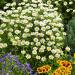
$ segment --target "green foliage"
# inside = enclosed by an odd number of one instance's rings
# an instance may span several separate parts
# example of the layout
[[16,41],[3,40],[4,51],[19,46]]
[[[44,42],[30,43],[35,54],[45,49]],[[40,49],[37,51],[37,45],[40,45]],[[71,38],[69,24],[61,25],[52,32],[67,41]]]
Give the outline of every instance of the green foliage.
[[2,9],[6,3],[9,3],[13,1],[11,0],[0,0],[0,9]]
[[[67,44],[73,49],[75,49],[75,17],[74,17],[68,22],[67,27]],[[72,50],[72,52],[75,52],[75,50]]]
[[70,75],[75,75],[75,64],[73,65],[72,74]]
[[5,2],[6,1],[2,0],[0,2],[0,8],[2,8],[4,6]]

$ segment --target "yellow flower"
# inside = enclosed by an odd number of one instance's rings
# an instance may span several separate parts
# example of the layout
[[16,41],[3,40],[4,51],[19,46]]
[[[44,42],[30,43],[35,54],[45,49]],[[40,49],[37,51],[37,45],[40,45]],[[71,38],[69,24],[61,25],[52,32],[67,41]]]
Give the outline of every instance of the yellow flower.
[[69,75],[70,73],[70,71],[67,71],[65,67],[61,66],[62,67],[57,68],[53,74],[51,75]]
[[74,54],[74,59],[75,57],[75,52]]
[[75,61],[72,63],[75,64]]
[[51,75],[60,75],[56,72],[55,72]]
[[42,67],[38,67],[37,70],[38,73],[43,73],[43,68]]
[[40,67],[37,68],[37,72],[40,73],[46,73],[50,71],[51,70],[51,66],[47,65]]
[[60,61],[56,61],[58,62],[60,66],[63,66],[67,68],[65,69],[69,69],[72,70],[72,67],[71,62],[69,62],[65,60],[58,60]]

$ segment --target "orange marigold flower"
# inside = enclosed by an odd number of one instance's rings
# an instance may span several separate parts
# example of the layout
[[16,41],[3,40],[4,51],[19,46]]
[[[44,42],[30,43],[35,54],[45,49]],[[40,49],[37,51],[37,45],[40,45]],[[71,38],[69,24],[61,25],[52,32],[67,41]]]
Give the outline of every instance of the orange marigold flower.
[[51,75],[57,75],[55,74],[60,75],[71,75],[71,70],[67,70],[67,68],[63,66],[61,66],[55,70],[55,72]]
[[37,68],[37,72],[40,73],[46,73],[50,71],[51,69],[52,68],[48,65],[44,65],[46,66],[39,67]]
[[59,73],[55,71],[52,75],[61,75]]
[[71,62],[70,62],[63,60],[59,60],[58,62],[60,65],[61,66],[67,67],[66,68],[71,70],[72,68]]

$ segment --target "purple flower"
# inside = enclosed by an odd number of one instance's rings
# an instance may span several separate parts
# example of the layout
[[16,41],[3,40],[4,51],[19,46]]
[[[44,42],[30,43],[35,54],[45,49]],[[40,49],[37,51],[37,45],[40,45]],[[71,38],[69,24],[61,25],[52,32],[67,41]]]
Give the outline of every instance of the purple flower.
[[6,75],[4,72],[2,75]]
[[22,68],[23,66],[23,64],[21,64],[16,56],[14,56],[14,61],[16,66],[17,64],[19,68]]
[[26,63],[26,66],[29,71],[32,71],[31,65],[28,63]]
[[0,58],[0,62],[3,62],[3,60],[4,59]]
[[11,54],[8,53],[4,55],[3,54],[3,59],[5,59]]
[[[4,68],[7,67],[7,65],[10,65],[7,69],[8,69],[8,72],[12,72],[12,69],[15,68],[16,65],[18,69],[22,69],[23,68],[23,64],[21,64],[18,59],[15,55],[11,55],[10,53],[8,53],[2,56],[2,58],[0,58],[1,63],[2,62],[2,72],[4,73],[2,75],[6,74],[6,72],[4,72]],[[7,58],[8,58],[8,61],[7,61]],[[14,64],[11,63],[14,62]],[[8,64],[6,64],[8,62]],[[3,61],[3,62],[2,61]]]
[[12,72],[12,70],[8,71],[11,72]]
[[5,70],[2,70],[2,75],[6,75],[6,74]]
[[[26,63],[25,65],[20,62],[17,57],[17,56],[9,54],[11,53],[6,53],[8,54],[3,55],[1,59],[0,57],[0,61],[4,61],[2,63],[2,70],[3,74],[1,75],[5,75],[4,74],[6,75],[6,71],[5,73],[4,67],[5,68],[9,65],[9,68],[8,66],[7,70],[9,73],[14,71],[11,70],[15,68],[16,65],[18,69],[18,71],[21,70],[22,71],[24,75],[25,75],[27,71],[28,73],[29,71],[30,75],[37,75],[33,70],[31,67],[30,63]],[[14,64],[11,63],[14,62]],[[8,64],[6,64],[7,62]],[[7,61],[7,59],[8,59],[8,60]]]
[[32,69],[30,64],[28,63],[26,63],[27,68],[30,72],[30,75],[37,75],[37,73],[35,73]]
[[38,74],[33,71],[30,71],[30,75],[36,75]]

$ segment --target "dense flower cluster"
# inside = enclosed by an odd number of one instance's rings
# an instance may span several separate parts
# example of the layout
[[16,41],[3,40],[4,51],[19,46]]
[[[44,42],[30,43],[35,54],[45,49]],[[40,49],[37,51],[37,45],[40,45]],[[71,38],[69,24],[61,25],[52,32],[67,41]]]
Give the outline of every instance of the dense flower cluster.
[[4,6],[5,11],[0,11],[0,18],[1,22],[0,29],[0,48],[3,49],[12,46],[10,49],[13,47],[15,51],[19,51],[20,52],[24,55],[25,55],[26,59],[31,59],[29,58],[40,60],[43,62],[47,60],[48,59],[54,60],[52,59],[56,58],[60,58],[61,54],[62,56],[63,54],[62,48],[64,44],[64,41],[66,33],[64,31],[64,25],[62,23],[61,14],[58,14],[57,9],[58,8],[53,8],[53,5],[50,4],[50,5],[43,3],[42,0],[32,0],[28,2],[28,0],[24,0],[24,1],[18,4],[18,7],[16,7],[16,3],[14,1],[11,5],[10,3],[6,4],[5,8]]

